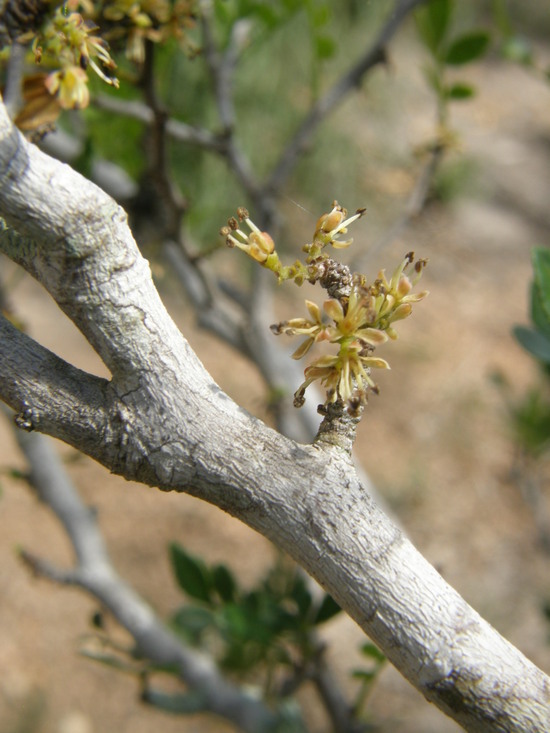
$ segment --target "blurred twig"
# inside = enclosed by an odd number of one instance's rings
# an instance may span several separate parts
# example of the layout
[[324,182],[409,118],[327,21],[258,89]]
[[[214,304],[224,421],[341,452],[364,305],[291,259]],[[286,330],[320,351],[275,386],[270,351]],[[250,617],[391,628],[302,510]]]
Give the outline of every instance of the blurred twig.
[[26,551],[22,556],[33,571],[63,585],[75,585],[85,590],[102,604],[134,638],[138,653],[155,665],[176,668],[182,681],[200,695],[203,710],[218,714],[249,733],[260,733],[274,730],[278,720],[278,714],[267,709],[257,697],[237,687],[222,677],[212,661],[198,652],[187,647],[158,619],[153,611],[114,570],[102,537],[98,529],[94,512],[83,504],[58,457],[52,449],[48,438],[40,434],[15,430],[16,439],[28,462],[30,469],[29,480],[40,498],[56,515],[70,539],[76,556],[74,568],[62,569]]
[[428,201],[432,183],[442,161],[445,151],[445,147],[439,144],[433,144],[428,153],[428,158],[417,178],[415,185],[402,211],[395,221],[381,237],[366,251],[360,252],[352,261],[352,268],[361,272],[365,270],[366,260],[376,253],[386,248],[401,236],[401,235],[422,212]]

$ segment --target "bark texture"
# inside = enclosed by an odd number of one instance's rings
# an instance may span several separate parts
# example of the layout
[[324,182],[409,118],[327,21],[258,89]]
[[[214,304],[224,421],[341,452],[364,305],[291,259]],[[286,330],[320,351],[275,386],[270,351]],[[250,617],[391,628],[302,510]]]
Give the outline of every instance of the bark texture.
[[166,490],[187,492],[215,504],[256,529],[296,559],[341,604],[412,684],[469,732],[537,733],[550,730],[550,679],[501,636],[449,586],[375,504],[354,470],[347,443],[324,431],[314,445],[301,445],[271,430],[232,401],[211,378],[168,315],[152,283],[148,263],[142,258],[127,226],[126,215],[103,191],[25,141],[12,125],[0,105],[0,245],[0,250],[30,272],[47,290],[88,339],[113,375],[109,381],[79,371],[23,334],[4,318],[0,318],[0,397],[17,412],[18,425],[53,435],[80,449],[120,475]]

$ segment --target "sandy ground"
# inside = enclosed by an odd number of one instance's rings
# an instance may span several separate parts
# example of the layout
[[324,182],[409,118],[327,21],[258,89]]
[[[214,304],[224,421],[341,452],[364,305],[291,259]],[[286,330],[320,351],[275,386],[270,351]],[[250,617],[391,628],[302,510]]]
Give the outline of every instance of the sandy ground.
[[[510,336],[512,325],[526,321],[531,246],[550,241],[550,88],[520,69],[488,63],[470,74],[480,89],[479,100],[456,109],[453,120],[462,137],[464,154],[476,163],[475,196],[461,196],[446,207],[435,205],[372,266],[389,261],[389,268],[410,248],[431,259],[424,279],[432,294],[402,326],[400,341],[386,353],[393,371],[380,377],[381,396],[373,398],[359,435],[356,453],[416,545],[479,612],[541,667],[550,671],[549,627],[540,610],[550,593],[550,557],[540,548],[533,514],[509,476],[515,457],[503,399],[489,377],[497,370],[505,375],[519,397],[538,376],[535,367]],[[173,719],[138,704],[136,680],[85,660],[77,653],[97,604],[79,592],[57,587],[31,576],[17,558],[16,548],[21,546],[61,564],[72,562],[70,549],[57,524],[21,482],[9,477],[10,468],[25,468],[7,423],[0,422],[1,517],[0,614],[0,730],[7,732],[74,733],[172,733],[219,733],[230,730],[229,725],[201,717]],[[217,510],[188,497],[165,494],[120,480],[84,457],[66,464],[85,500],[97,508],[99,520],[117,569],[164,615],[181,602],[168,566],[167,543],[174,538],[210,560],[228,561],[246,584],[255,582],[274,554],[265,540]],[[168,307],[215,378],[229,394],[254,413],[264,415],[264,393],[260,379],[244,360],[195,329],[184,300],[167,282]],[[391,668],[385,669],[370,702],[370,715],[384,733],[451,733],[459,728],[426,702]],[[77,365],[100,374],[103,368],[79,334],[32,281],[24,276],[12,292],[20,312],[36,339]],[[363,637],[353,623],[343,616],[326,627],[334,667],[343,684],[348,684],[348,671],[361,661],[356,649]],[[401,123],[411,141],[428,125],[420,83],[413,80],[409,117]],[[407,190],[407,175],[397,167],[380,177],[380,196],[393,188]],[[364,236],[373,237],[383,224],[374,216]],[[309,711],[321,731],[324,724],[316,709]],[[543,501],[549,501],[547,482],[542,484]],[[63,446],[61,452],[69,460],[75,453]]]

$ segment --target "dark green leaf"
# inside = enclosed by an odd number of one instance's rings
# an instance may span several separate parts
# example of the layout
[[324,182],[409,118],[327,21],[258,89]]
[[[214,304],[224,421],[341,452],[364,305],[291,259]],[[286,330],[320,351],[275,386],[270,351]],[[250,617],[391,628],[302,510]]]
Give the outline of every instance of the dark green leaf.
[[416,23],[419,34],[423,42],[435,57],[439,55],[438,54],[445,38],[451,17],[452,11],[452,0],[432,0],[416,11],[415,16]]
[[547,449],[550,438],[550,407],[547,396],[542,394],[539,389],[531,389],[521,402],[514,407],[512,412],[517,435],[523,448],[535,456]]
[[196,599],[207,603],[211,603],[212,581],[209,571],[203,561],[189,554],[177,543],[170,544],[170,551],[173,568],[178,583],[181,589],[189,596]]
[[522,326],[516,326],[513,330],[514,335],[518,342],[530,353],[545,364],[550,364],[550,341],[544,333]]
[[224,602],[231,602],[235,600],[237,585],[235,578],[228,568],[224,565],[219,564],[212,569],[212,582],[217,593]]
[[445,94],[448,99],[457,100],[462,100],[472,98],[475,94],[475,87],[466,83],[458,82],[453,84],[446,89]]
[[300,575],[296,575],[290,594],[297,606],[299,615],[302,619],[305,619],[312,605],[312,596],[308,589],[304,578]]
[[112,668],[126,672],[135,673],[136,669],[135,665],[116,655],[111,653],[85,649],[80,650],[81,657],[82,656],[101,663]]
[[452,42],[446,53],[445,58],[446,63],[450,65],[460,65],[468,63],[481,57],[485,52],[488,46],[490,38],[489,34],[484,31],[473,31],[462,36]]
[[329,594],[325,594],[325,595],[317,611],[313,620],[313,624],[320,624],[325,622],[332,618],[343,610]]
[[534,280],[531,287],[531,319],[536,328],[536,330],[550,338],[550,318],[547,311],[544,306],[544,302],[541,293],[540,289]]

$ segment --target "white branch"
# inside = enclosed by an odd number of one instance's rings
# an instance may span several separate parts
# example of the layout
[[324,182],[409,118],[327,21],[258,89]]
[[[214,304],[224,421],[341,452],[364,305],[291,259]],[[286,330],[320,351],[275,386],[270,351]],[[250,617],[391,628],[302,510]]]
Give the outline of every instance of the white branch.
[[[27,406],[38,419],[37,427],[56,435],[98,459],[116,473],[169,490],[185,491],[223,508],[272,540],[311,573],[380,647],[394,665],[431,701],[471,732],[539,733],[550,729],[550,679],[501,636],[448,585],[374,503],[355,473],[349,453],[328,433],[311,446],[302,446],[272,431],[232,402],[210,378],[167,314],[153,286],[148,269],[129,233],[124,214],[106,195],[65,166],[46,157],[14,131],[2,107],[0,111],[0,215],[23,235],[18,249],[13,238],[0,236],[0,247],[29,270],[47,288],[104,359],[114,376],[104,395],[102,442],[88,443],[80,426],[72,436],[59,406],[37,385],[27,384]],[[22,396],[4,393],[9,358],[0,354],[0,396],[21,411],[24,407]]]

